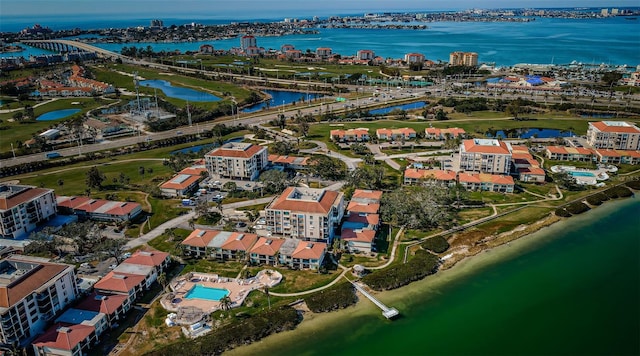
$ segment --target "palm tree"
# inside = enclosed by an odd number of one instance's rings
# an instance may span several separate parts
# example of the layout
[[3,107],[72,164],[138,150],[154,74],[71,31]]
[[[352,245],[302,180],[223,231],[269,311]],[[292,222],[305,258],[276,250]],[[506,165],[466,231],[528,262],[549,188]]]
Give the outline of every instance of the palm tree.
[[158,277],[157,279],[158,283],[162,286],[163,292],[166,288],[167,284],[167,277],[165,273],[161,273]]
[[220,299],[220,303],[223,310],[229,310],[231,306],[232,302],[229,296],[224,296],[224,297]]

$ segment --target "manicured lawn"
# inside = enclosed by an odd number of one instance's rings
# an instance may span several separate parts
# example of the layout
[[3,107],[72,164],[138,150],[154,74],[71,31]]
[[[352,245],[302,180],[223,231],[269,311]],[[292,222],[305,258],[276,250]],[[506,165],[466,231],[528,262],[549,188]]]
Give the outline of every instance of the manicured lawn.
[[148,245],[158,250],[162,251],[167,252],[173,255],[180,256],[182,253],[179,244],[182,241],[191,233],[191,230],[187,230],[178,228],[174,228],[173,231],[173,236],[166,232],[148,242]]
[[490,207],[482,207],[484,208],[466,209],[458,213],[459,219],[459,223],[460,225],[482,218],[490,216],[493,212],[493,209]]
[[[334,279],[342,271],[329,271],[328,273],[324,274],[309,270],[291,270],[287,268],[275,267],[268,267],[279,271],[283,276],[283,281],[272,289],[273,292],[284,293],[290,293],[303,291],[319,287],[327,284]],[[265,267],[252,267],[250,269],[253,275]]]
[[184,261],[188,263],[183,270],[182,274],[193,272],[214,273],[226,277],[235,278],[242,269],[244,265],[243,263],[234,261],[215,261],[204,259],[199,259],[191,258]]

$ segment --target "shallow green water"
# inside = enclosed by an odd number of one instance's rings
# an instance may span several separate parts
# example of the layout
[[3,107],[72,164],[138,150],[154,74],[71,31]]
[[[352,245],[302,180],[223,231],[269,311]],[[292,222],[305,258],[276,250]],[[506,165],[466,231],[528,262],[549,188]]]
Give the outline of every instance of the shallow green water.
[[580,355],[591,354],[640,354],[640,199],[633,198],[625,201],[608,203],[582,216],[573,218],[566,223],[531,236],[525,247],[509,246],[485,254],[497,254],[495,259],[480,257],[483,262],[466,267],[472,271],[435,283],[418,283],[407,297],[390,303],[402,312],[403,317],[391,322],[385,321],[377,312],[358,313],[330,323],[315,332],[293,332],[287,340],[267,348],[280,355],[384,355],[413,354],[430,355],[453,354],[495,355],[529,354],[533,355],[564,354]]

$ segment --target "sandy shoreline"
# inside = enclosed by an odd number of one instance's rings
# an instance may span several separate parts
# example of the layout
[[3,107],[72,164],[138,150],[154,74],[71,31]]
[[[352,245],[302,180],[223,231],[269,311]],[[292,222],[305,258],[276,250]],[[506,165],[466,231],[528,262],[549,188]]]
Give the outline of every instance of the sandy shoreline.
[[[580,215],[565,219],[560,219],[537,224],[535,231],[531,231],[532,225],[525,229],[518,231],[518,235],[499,245],[485,249],[483,253],[476,253],[459,259],[446,268],[433,275],[404,287],[375,294],[381,301],[390,306],[397,308],[401,313],[418,300],[422,303],[428,302],[432,297],[440,294],[442,287],[464,276],[475,273],[481,273],[482,269],[496,263],[515,258],[554,238],[556,233],[611,212],[634,203],[634,198],[630,198],[606,202],[602,205]],[[237,348],[225,353],[232,355],[251,355],[268,353],[278,349],[279,345],[295,340],[299,343],[313,339],[316,333],[338,324],[346,318],[378,318],[381,324],[392,322],[384,320],[379,311],[373,304],[366,300],[361,299],[355,306],[335,312],[315,314],[311,313],[305,313],[303,322],[294,330],[272,335],[258,342]]]

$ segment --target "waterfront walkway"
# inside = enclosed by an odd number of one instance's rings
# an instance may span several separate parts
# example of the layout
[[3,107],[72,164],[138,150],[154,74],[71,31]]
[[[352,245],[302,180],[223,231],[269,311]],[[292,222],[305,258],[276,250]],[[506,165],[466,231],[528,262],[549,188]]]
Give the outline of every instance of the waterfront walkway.
[[388,319],[394,318],[396,316],[400,314],[397,309],[388,307],[380,301],[365,290],[363,286],[355,282],[351,282],[356,289],[360,293],[367,298],[382,310],[382,314]]

